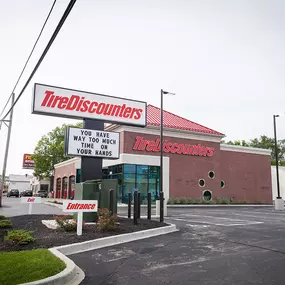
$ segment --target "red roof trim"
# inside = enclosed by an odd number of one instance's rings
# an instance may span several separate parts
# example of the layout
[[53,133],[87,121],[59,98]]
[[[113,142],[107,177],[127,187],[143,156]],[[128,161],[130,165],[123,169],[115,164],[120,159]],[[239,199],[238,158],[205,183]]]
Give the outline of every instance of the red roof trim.
[[[163,111],[164,115],[164,127],[168,128],[186,130],[201,133],[212,134],[221,136],[225,135],[221,133],[212,129],[206,127],[202,125],[189,120],[182,117],[174,114],[168,111],[165,110]],[[158,126],[160,126],[160,108],[157,107],[152,105],[148,105],[147,108],[148,108],[147,125]],[[155,114],[152,113],[155,112]]]
[[[164,110],[163,112],[164,118],[164,124],[163,124],[165,128],[188,131],[207,134],[212,135],[223,136],[225,135],[221,133],[212,129],[206,127],[202,125],[189,120],[182,117],[174,114],[168,111]],[[147,104],[147,113],[146,111],[147,119],[147,126],[160,126],[160,108],[157,107],[149,104],[148,106]],[[110,128],[113,124],[112,124],[108,126],[107,125],[106,130]]]

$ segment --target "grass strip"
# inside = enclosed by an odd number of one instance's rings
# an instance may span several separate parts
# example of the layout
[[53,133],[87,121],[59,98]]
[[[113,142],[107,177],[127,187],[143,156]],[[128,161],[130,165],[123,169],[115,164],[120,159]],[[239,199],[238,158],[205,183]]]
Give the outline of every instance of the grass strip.
[[60,272],[66,268],[65,263],[52,254],[49,250],[45,249],[35,249],[37,250],[32,250],[9,252],[4,252],[0,253],[0,285],[13,285],[35,281],[43,279],[54,275]]

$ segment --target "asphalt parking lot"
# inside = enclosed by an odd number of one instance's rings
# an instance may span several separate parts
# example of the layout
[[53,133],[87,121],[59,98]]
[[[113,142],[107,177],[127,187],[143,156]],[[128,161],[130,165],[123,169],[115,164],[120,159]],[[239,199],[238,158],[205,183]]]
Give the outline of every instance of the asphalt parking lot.
[[85,252],[69,256],[85,271],[86,277],[82,284],[122,284],[126,285],[147,284],[179,284],[184,285],[217,284],[221,285],[238,284],[255,284],[278,285],[285,284],[285,212],[277,212],[271,207],[217,207],[215,208],[176,208],[169,209],[168,222],[177,224],[181,231],[175,233],[94,251]]
[[[10,216],[27,215],[28,213],[29,205],[27,204],[21,203],[21,198],[12,197],[8,197],[4,196],[3,197],[2,207],[0,209],[0,215],[4,215],[10,217]],[[32,214],[62,214],[62,211],[58,208],[47,205],[43,203],[42,203],[40,204],[35,204],[33,205]],[[42,199],[44,203],[45,199]]]

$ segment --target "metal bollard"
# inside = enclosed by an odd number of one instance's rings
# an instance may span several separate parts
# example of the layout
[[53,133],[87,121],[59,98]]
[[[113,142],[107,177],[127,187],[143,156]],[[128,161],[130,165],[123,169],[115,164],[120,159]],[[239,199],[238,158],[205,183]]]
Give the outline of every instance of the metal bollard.
[[132,194],[130,193],[128,193],[128,218],[131,218],[131,198]]
[[164,193],[162,192],[160,192],[160,222],[163,222],[164,220]]
[[138,219],[140,219],[141,213],[141,196],[139,191],[138,193]]
[[135,191],[134,194],[134,225],[137,225],[138,223],[138,191]]
[[148,192],[147,197],[148,204],[147,217],[148,220],[151,220],[151,194],[152,193]]
[[110,189],[109,194],[109,210],[113,216],[114,213],[114,190],[112,189]]

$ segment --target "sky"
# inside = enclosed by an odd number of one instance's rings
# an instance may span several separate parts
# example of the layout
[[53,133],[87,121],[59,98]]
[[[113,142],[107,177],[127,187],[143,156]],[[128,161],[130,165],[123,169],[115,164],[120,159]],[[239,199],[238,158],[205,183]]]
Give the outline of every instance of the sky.
[[[74,120],[31,114],[32,89],[34,82],[145,101],[159,107],[160,103],[160,89],[176,93],[175,97],[166,95],[164,102],[165,109],[176,114],[226,134],[226,140],[249,140],[264,134],[273,137],[273,124],[272,115],[285,113],[285,1],[281,0],[111,0],[78,0],[40,67],[15,108],[7,173],[32,174],[31,170],[22,170],[23,153],[32,153],[39,139],[58,125],[78,122]],[[8,98],[52,4],[54,0],[0,0],[0,88],[0,112],[4,106]],[[58,0],[42,37],[22,79],[15,92],[17,97],[47,43],[68,4],[69,0]],[[7,128],[3,126],[0,132],[0,171],[2,171]],[[277,120],[278,138],[285,138],[285,115]]]

